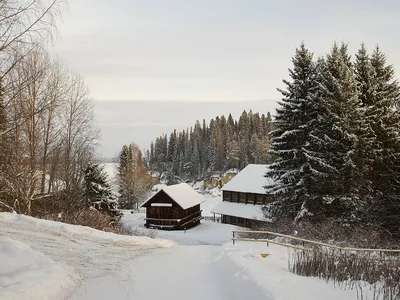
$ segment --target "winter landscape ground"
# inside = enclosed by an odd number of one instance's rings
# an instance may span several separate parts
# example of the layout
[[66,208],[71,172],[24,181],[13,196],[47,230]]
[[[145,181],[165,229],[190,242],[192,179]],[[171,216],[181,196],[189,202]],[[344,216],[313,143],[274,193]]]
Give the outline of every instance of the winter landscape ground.
[[[8,213],[0,213],[0,300],[46,300],[54,299],[77,300],[138,299],[298,299],[358,299],[356,290],[343,290],[319,279],[294,275],[288,271],[287,262],[290,250],[276,246],[268,247],[264,244],[244,243],[231,244],[230,239],[233,226],[203,220],[201,225],[187,231],[158,231],[156,238],[126,236],[103,232],[86,227],[76,226]],[[132,214],[126,211],[122,220],[125,227],[147,230],[143,226],[143,213]],[[203,209],[205,217],[210,215],[209,209],[220,200],[217,193],[205,195]],[[261,258],[260,253],[271,253],[267,258]]]

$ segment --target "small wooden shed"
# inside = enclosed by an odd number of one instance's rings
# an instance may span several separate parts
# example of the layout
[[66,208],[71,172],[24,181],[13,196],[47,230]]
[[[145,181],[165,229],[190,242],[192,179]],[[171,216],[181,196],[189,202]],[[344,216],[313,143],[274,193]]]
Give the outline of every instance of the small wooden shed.
[[200,220],[203,219],[201,212],[200,205],[203,201],[203,198],[195,190],[185,183],[164,187],[142,204],[141,206],[146,208],[145,226],[148,228],[154,228],[172,230],[181,230],[190,228],[200,224]]

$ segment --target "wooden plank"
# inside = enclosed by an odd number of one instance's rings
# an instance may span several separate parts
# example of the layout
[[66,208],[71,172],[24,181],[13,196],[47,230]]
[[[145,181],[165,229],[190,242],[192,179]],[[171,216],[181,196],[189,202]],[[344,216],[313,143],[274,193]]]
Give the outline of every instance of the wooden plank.
[[202,210],[198,210],[200,211],[196,211],[196,212],[189,215],[180,219],[180,222],[182,222],[182,221],[187,219],[197,214],[201,214]]
[[204,219],[204,217],[202,216],[195,218],[179,226],[183,226],[182,227],[186,225],[194,222],[199,221],[202,219]]
[[144,220],[155,221],[165,221],[178,222],[182,222],[184,220],[197,214],[201,214],[202,210],[198,211],[187,216],[179,219],[170,219],[154,218],[144,218]]
[[174,222],[178,222],[182,219],[169,219],[153,218],[144,218],[144,220],[149,221],[169,221]]
[[153,224],[149,224],[148,227],[153,228],[169,228],[171,229],[175,227],[175,225],[161,225]]

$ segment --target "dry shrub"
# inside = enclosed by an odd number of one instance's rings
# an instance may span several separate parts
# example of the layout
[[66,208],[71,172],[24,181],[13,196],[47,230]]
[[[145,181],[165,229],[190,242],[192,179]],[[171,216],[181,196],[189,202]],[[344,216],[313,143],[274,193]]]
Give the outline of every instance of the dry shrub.
[[0,212],[11,212],[13,211],[11,207],[10,207],[6,204],[4,202],[4,206],[3,204],[0,200]]
[[96,229],[108,232],[120,233],[118,221],[113,217],[108,215],[93,208],[83,208],[75,212],[70,212],[57,214],[53,213],[40,216],[43,218],[75,225],[87,226]]
[[40,218],[63,222],[75,225],[87,226],[96,229],[109,232],[119,233],[119,224],[120,216],[116,214],[112,215],[103,210],[98,210],[92,207],[88,207],[84,197],[83,190],[77,189],[68,192],[62,191],[32,203],[32,216]]
[[133,236],[144,236],[149,237],[153,239],[157,237],[157,230],[151,229],[143,229],[136,227],[134,228],[121,225],[120,232],[121,234]]
[[321,247],[316,247],[309,251],[295,251],[292,256],[289,262],[289,267],[290,271],[296,274],[304,276],[314,276],[332,282],[345,289],[357,289],[358,293],[358,299],[363,299],[362,289],[360,286],[360,281],[366,282],[372,285],[374,289],[374,299],[381,299],[394,300],[400,298],[400,259],[399,255],[380,255],[373,253],[332,250]]

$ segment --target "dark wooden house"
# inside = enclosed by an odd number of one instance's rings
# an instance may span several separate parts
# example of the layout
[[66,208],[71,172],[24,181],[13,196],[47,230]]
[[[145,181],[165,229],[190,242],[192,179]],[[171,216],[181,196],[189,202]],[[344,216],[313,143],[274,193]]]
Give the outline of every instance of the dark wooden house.
[[265,174],[267,171],[268,165],[255,164],[249,164],[232,179],[222,188],[222,201],[210,211],[215,215],[220,215],[221,221],[223,223],[238,225],[244,227],[249,227],[257,223],[271,221],[265,217],[261,208],[274,200],[273,196],[269,195],[265,192],[264,186],[274,183],[271,178],[266,178]]
[[140,206],[146,208],[145,226],[148,228],[153,228],[173,230],[175,229],[179,230],[191,228],[199,224],[202,218],[200,206],[204,199],[200,195],[186,183],[182,183],[176,185],[168,186],[163,188],[145,202]]

